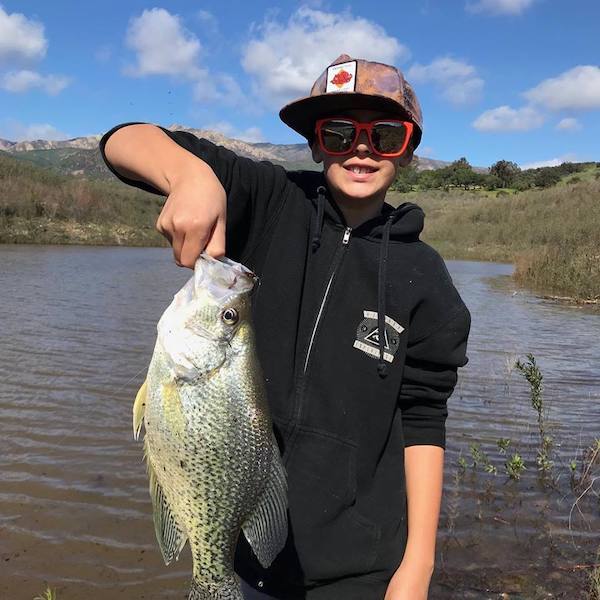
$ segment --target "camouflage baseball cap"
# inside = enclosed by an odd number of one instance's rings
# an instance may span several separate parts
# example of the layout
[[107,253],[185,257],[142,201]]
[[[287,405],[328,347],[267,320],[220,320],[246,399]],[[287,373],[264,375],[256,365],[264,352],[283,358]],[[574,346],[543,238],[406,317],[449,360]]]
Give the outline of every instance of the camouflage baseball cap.
[[346,54],[342,54],[326,68],[313,85],[309,96],[293,101],[282,108],[279,114],[282,121],[309,140],[314,139],[314,127],[317,119],[335,112],[350,109],[370,109],[394,113],[401,117],[411,121],[415,126],[413,136],[413,148],[417,147],[421,140],[422,132],[422,114],[418,100],[411,86],[397,68],[382,63],[352,58]]

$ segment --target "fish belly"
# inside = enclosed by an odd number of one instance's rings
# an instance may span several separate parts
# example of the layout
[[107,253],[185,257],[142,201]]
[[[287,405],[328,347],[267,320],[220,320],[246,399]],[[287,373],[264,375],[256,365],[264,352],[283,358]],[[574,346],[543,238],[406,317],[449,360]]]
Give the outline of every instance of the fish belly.
[[257,503],[266,484],[272,458],[272,431],[262,387],[241,365],[230,364],[209,376],[190,382],[178,382],[169,377],[165,362],[158,355],[156,363],[151,365],[148,377],[149,396],[145,412],[146,446],[147,461],[154,473],[174,518],[189,542],[193,557],[195,581],[216,582],[228,580],[232,577],[234,552],[242,525]]

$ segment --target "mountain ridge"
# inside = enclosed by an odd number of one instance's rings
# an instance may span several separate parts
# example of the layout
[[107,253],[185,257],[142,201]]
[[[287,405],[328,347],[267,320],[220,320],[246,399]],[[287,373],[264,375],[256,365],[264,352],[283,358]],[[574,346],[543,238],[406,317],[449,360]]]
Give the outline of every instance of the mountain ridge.
[[[29,140],[16,142],[0,138],[0,150],[42,166],[54,167],[66,174],[79,175],[90,175],[103,178],[111,175],[105,167],[97,150],[102,134],[77,137],[64,140]],[[307,143],[289,144],[275,144],[268,142],[250,142],[227,136],[220,132],[207,129],[199,129],[175,123],[165,128],[171,131],[185,131],[197,136],[206,138],[216,144],[224,146],[242,156],[261,161],[266,160],[280,165],[289,170],[303,169],[308,170],[320,170],[320,166],[313,162]],[[451,163],[447,161],[436,160],[415,155],[413,165],[419,170],[431,170],[441,168]],[[97,157],[84,155],[86,153],[96,153]]]

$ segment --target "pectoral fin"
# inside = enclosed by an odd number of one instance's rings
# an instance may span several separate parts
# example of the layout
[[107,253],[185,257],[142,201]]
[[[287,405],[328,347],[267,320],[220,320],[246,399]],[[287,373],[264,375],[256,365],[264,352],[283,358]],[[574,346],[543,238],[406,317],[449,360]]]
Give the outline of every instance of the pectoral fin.
[[262,495],[255,509],[243,525],[243,529],[245,536],[261,564],[265,568],[269,567],[286,542],[288,530],[287,519],[287,483],[286,476],[275,437],[272,437],[272,454],[270,475]]
[[144,415],[147,397],[147,380],[145,380],[139,390],[134,401],[133,412],[133,428],[134,438],[137,442],[139,435],[141,428]]
[[176,561],[187,540],[187,537],[178,523],[165,496],[162,488],[157,478],[153,467],[149,459],[146,444],[146,457],[149,480],[149,486],[153,509],[153,517],[157,539],[165,564],[168,565],[175,559]]

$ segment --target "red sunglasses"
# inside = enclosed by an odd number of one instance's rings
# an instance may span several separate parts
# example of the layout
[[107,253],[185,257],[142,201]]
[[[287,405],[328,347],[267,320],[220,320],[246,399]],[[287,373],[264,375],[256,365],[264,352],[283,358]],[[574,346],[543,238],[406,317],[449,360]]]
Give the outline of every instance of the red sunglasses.
[[329,117],[317,120],[315,127],[315,131],[322,150],[331,155],[344,155],[352,152],[356,147],[362,130],[366,131],[371,149],[377,155],[388,158],[401,156],[407,149],[413,130],[413,122],[394,119],[381,119],[372,121],[368,123],[362,123],[347,117]]

